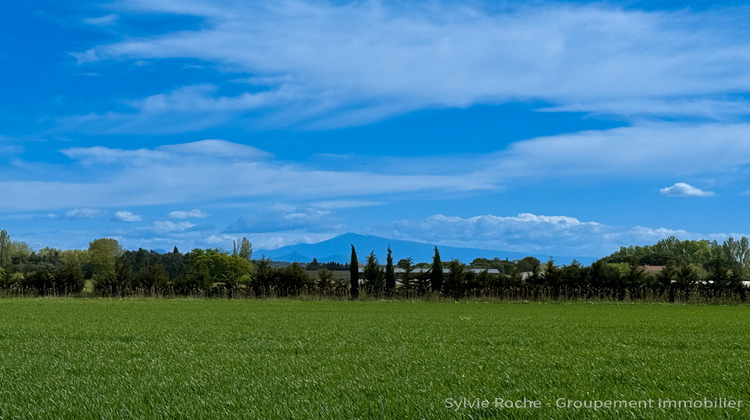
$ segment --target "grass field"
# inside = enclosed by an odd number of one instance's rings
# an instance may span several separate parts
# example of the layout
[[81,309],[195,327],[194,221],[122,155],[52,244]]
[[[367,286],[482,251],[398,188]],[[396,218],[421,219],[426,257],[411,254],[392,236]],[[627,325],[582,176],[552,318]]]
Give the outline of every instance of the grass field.
[[[558,304],[302,301],[289,300],[1,299],[0,304],[0,418],[484,418],[750,418],[750,307],[692,306],[633,304]],[[742,400],[739,408],[658,408],[659,400],[699,401],[719,399]],[[646,404],[651,399],[652,408],[559,408],[559,401],[622,401]],[[508,401],[527,399],[526,408],[495,407],[496,397]],[[455,407],[466,398],[474,407]],[[475,407],[487,400],[489,407]]]

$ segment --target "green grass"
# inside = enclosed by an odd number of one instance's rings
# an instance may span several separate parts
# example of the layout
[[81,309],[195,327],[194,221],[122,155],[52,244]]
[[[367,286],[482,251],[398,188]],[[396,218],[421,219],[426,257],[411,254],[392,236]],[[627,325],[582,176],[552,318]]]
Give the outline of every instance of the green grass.
[[[487,418],[750,418],[750,308],[743,306],[690,306],[634,304],[531,304],[261,300],[56,299],[0,299],[0,418]],[[656,400],[651,409],[557,409],[557,398],[576,400]],[[744,401],[740,409],[658,409],[658,398],[678,400],[728,399]],[[495,398],[541,400],[540,409],[505,409],[493,407]],[[489,399],[490,408],[446,409],[446,399],[457,399]]]

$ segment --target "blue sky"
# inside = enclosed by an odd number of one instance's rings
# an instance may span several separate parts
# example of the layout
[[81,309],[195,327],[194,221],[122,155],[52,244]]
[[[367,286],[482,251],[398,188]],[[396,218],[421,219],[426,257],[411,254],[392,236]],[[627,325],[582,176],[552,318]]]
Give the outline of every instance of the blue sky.
[[127,248],[231,247],[232,240],[247,235],[256,249],[323,240],[349,231],[439,244],[542,254],[604,256],[624,245],[653,243],[664,237],[723,239],[750,233],[746,210],[750,201],[750,7],[742,2],[512,2],[273,1],[141,0],[103,2],[38,0],[5,4],[0,19],[0,226],[33,247],[85,248],[96,237],[115,237]]

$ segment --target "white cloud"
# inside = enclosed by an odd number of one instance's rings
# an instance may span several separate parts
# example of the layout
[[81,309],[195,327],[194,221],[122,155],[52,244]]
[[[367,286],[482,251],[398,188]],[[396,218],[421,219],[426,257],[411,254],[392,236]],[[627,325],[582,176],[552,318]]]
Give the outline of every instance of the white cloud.
[[[81,64],[107,60],[156,60],[188,57],[215,64],[218,69],[245,72],[253,84],[262,87],[233,96],[216,96],[216,85],[187,86],[167,94],[161,93],[132,103],[141,117],[155,113],[200,111],[213,114],[273,109],[277,122],[306,121],[330,126],[356,124],[422,108],[457,107],[522,100],[542,100],[561,107],[572,106],[588,111],[632,114],[631,110],[618,108],[618,103],[670,102],[691,101],[697,96],[719,103],[729,94],[750,90],[750,47],[746,46],[748,8],[718,8],[697,12],[688,10],[647,12],[603,4],[555,4],[543,2],[493,4],[444,2],[408,3],[372,1],[337,3],[300,1],[214,3],[204,0],[187,2],[117,2],[117,12],[132,15],[158,13],[195,15],[206,19],[199,29],[140,37],[124,35],[124,41],[98,46],[75,55]],[[658,106],[649,112],[672,112]],[[691,106],[682,107],[683,112],[692,113]]]
[[157,150],[166,152],[177,155],[196,156],[201,156],[248,161],[256,161],[265,159],[271,157],[271,154],[248,145],[234,143],[223,140],[219,140],[211,139],[182,144],[169,145],[158,147]]
[[677,182],[673,186],[660,189],[660,194],[667,196],[692,197],[707,197],[715,195],[712,191],[704,191],[686,183]]
[[190,222],[180,222],[176,223],[169,221],[157,221],[153,223],[153,225],[144,229],[150,230],[158,234],[162,234],[182,232],[187,231],[196,227],[196,225]]
[[315,203],[314,206],[315,207],[323,209],[346,209],[366,207],[379,206],[385,204],[384,202],[380,201],[354,200],[331,200],[329,201],[323,201]]
[[65,215],[65,219],[92,219],[101,217],[106,213],[103,211],[98,209],[82,208],[75,209],[68,211]]
[[725,173],[750,163],[750,124],[714,124],[644,123],[635,126],[599,131],[591,131],[537,138],[513,143],[505,150],[492,155],[483,174],[494,179],[505,179],[535,177],[542,178],[554,178],[562,176],[610,176],[627,178],[702,174],[709,173]]
[[230,142],[223,140],[212,139],[180,144],[165,145],[152,149],[142,149],[132,150],[116,149],[99,146],[80,148],[73,148],[62,150],[62,153],[72,159],[76,159],[86,166],[101,164],[112,164],[119,163],[134,166],[140,166],[169,161],[183,156],[190,157],[202,156],[208,158],[219,158],[232,160],[251,161],[262,160],[271,156],[271,154],[250,146]]
[[410,240],[416,240],[448,246],[467,247],[536,254],[545,254],[561,256],[583,256],[602,257],[611,253],[626,245],[644,245],[656,243],[658,240],[672,236],[682,240],[690,239],[695,240],[706,239],[722,241],[732,236],[736,238],[750,235],[739,233],[711,233],[705,234],[661,227],[655,228],[641,226],[627,227],[612,226],[592,221],[581,221],[576,218],[565,216],[548,216],[523,213],[516,216],[504,216],[484,215],[467,218],[434,215],[421,220],[401,220],[388,225],[374,226],[370,229],[372,234]]
[[202,218],[206,218],[208,215],[204,212],[198,209],[193,209],[189,211],[173,211],[168,214],[168,217],[174,219]]
[[[44,181],[0,181],[0,190],[16,198],[0,202],[0,211],[24,211],[62,208],[130,206],[191,203],[198,197],[203,200],[214,200],[270,196],[327,201],[344,199],[359,201],[364,196],[368,202],[381,195],[433,194],[441,192],[462,192],[491,190],[497,187],[490,179],[477,180],[470,174],[452,174],[449,168],[438,167],[430,172],[399,175],[351,170],[322,169],[270,159],[266,153],[249,146],[213,140],[179,145],[162,146],[152,149],[125,150],[102,147],[74,148],[61,151],[85,167],[88,182]],[[61,173],[59,168],[52,168],[47,175],[47,179],[65,179],[62,175],[82,169],[74,162]],[[215,145],[215,151],[207,150]]]
[[274,232],[296,230],[303,230],[308,232],[331,231],[342,231],[345,227],[344,221],[333,216],[330,210],[318,207],[303,206],[292,208],[285,206],[277,206],[268,211],[240,218],[225,229],[226,233],[261,232]]
[[115,14],[110,14],[95,18],[87,18],[83,20],[83,22],[91,25],[98,26],[109,26],[115,24],[118,19],[119,19],[119,15]]
[[390,229],[398,238],[418,238],[423,241],[461,247],[476,247],[509,251],[542,251],[551,244],[560,245],[580,242],[581,238],[604,233],[609,230],[607,226],[594,222],[583,222],[575,218],[564,216],[547,216],[522,213],[515,216],[503,216],[485,215],[468,218],[450,217],[438,214],[422,220],[403,220],[394,223]]
[[112,219],[116,221],[126,222],[130,223],[135,222],[139,222],[142,220],[142,216],[134,214],[128,211],[116,211]]
[[[290,231],[263,233],[254,233],[247,238],[252,242],[253,249],[257,251],[261,249],[271,250],[283,247],[289,245],[315,243],[330,239],[342,232],[310,232],[299,230],[291,230]],[[219,246],[225,249],[231,249],[232,245],[232,241],[240,239],[239,235],[225,234],[215,234],[206,239],[207,246]],[[262,254],[254,251],[253,258],[261,258]]]

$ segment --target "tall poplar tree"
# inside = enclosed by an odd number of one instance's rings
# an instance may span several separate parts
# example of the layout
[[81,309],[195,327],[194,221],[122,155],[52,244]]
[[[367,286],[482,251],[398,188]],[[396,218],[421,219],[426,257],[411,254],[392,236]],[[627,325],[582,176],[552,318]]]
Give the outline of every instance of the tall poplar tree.
[[359,294],[359,263],[357,257],[356,251],[354,246],[352,243],[351,248],[350,276],[351,286],[351,294],[352,298],[357,298]]
[[443,268],[439,253],[437,246],[435,246],[435,253],[433,259],[431,274],[431,288],[433,292],[440,292],[442,288],[443,280]]
[[11,248],[12,244],[10,236],[4,228],[0,232],[0,268],[6,267],[10,265],[12,252]]
[[388,245],[387,254],[387,260],[385,272],[385,283],[386,295],[391,296],[395,290],[396,282],[391,248]]

